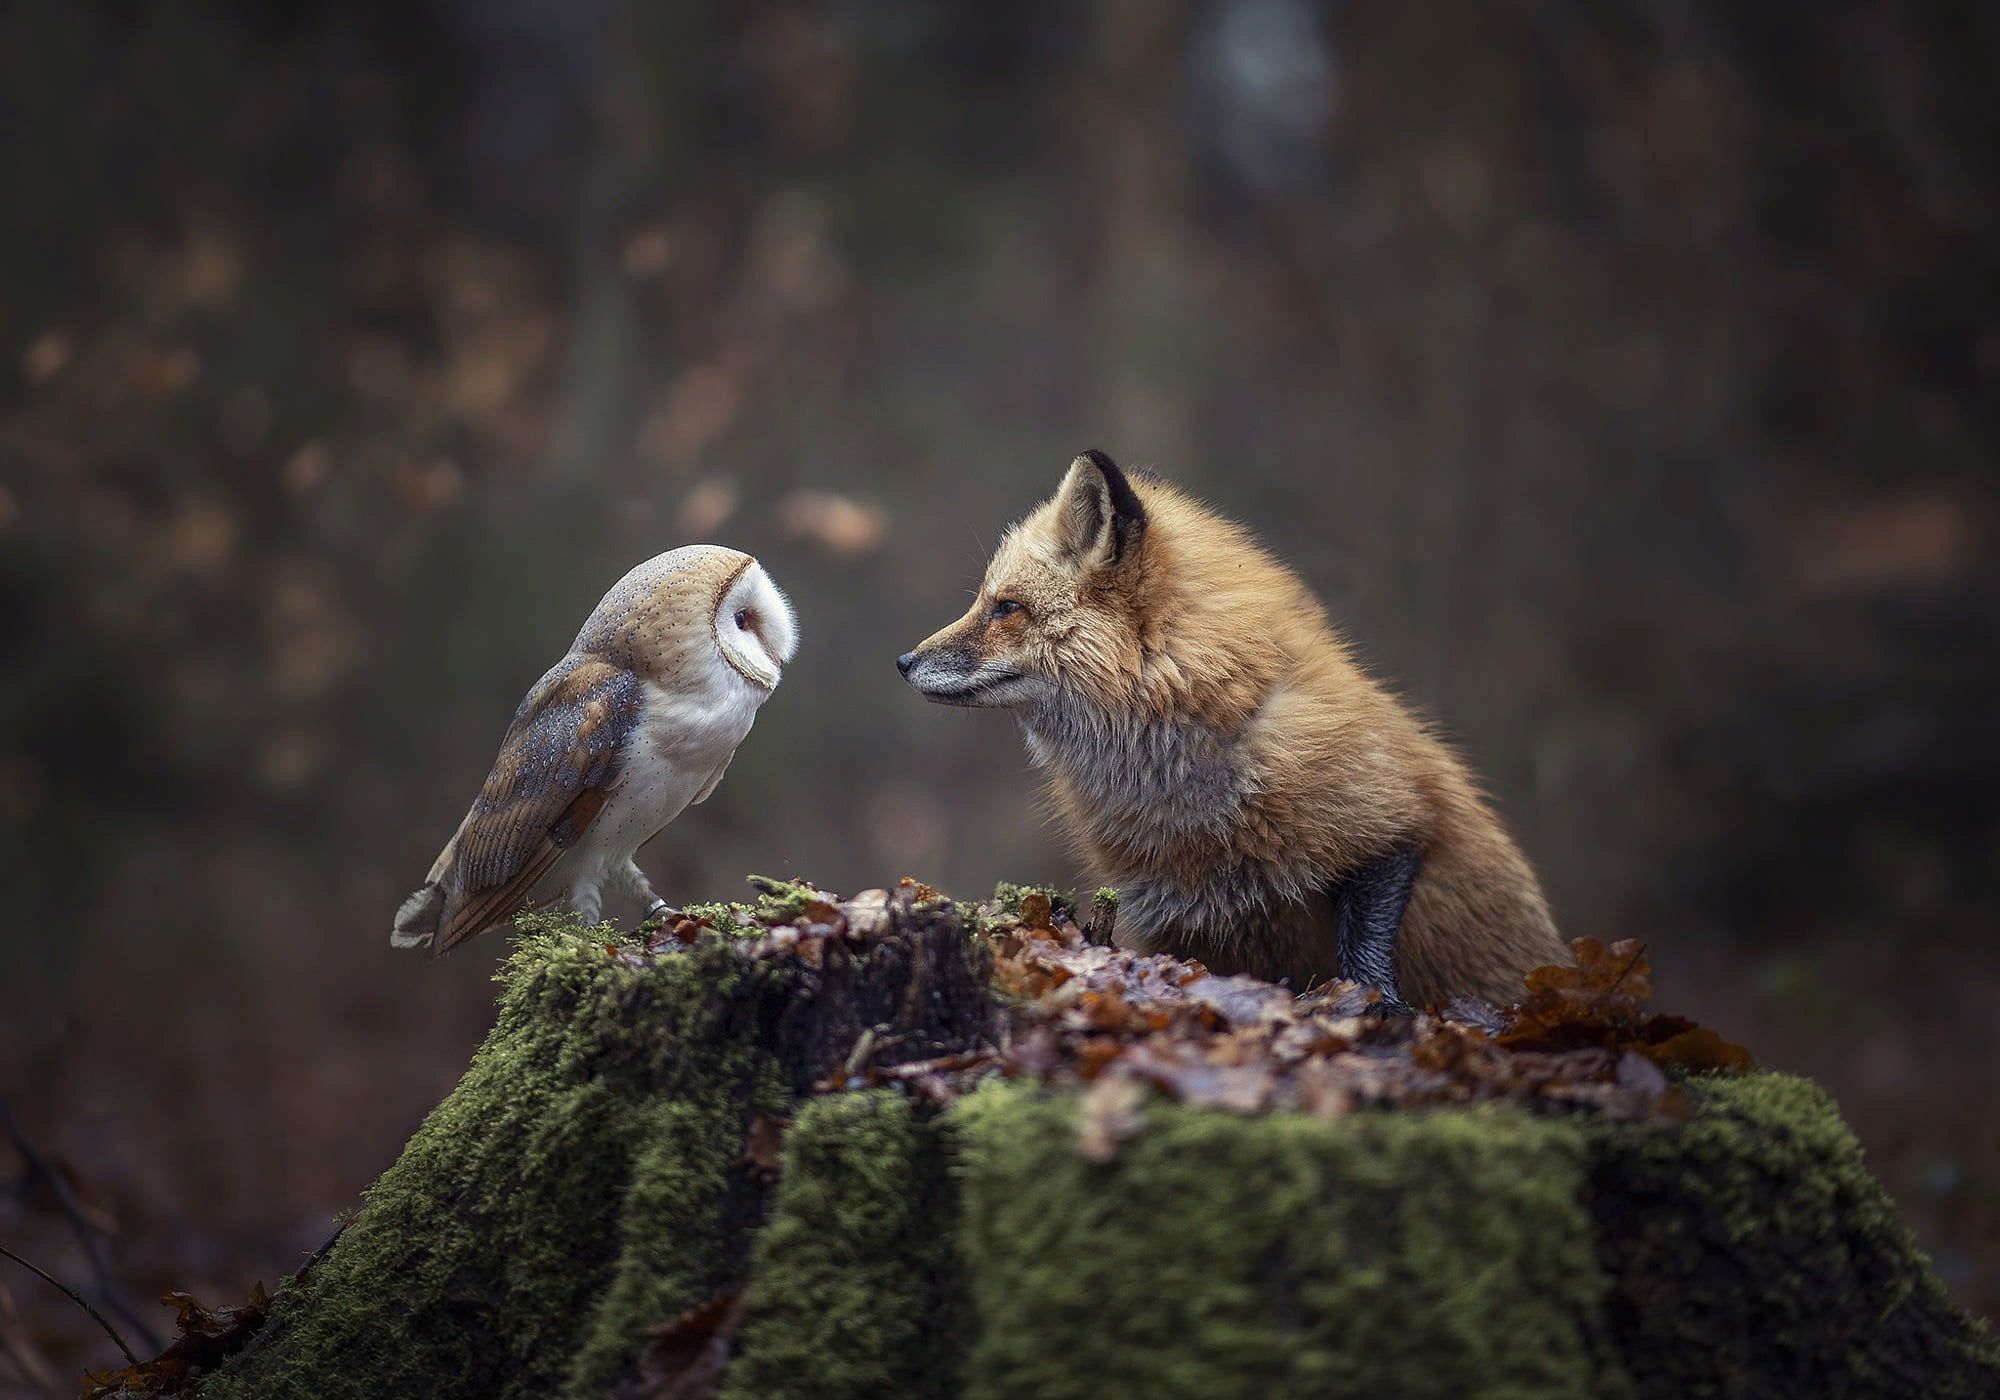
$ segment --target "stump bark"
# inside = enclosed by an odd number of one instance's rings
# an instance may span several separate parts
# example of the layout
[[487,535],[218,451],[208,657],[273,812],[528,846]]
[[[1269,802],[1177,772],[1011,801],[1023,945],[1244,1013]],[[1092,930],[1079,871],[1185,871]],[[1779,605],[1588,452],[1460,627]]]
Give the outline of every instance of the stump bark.
[[[952,1104],[864,1083],[868,1071],[975,1050],[1005,1031],[1004,1009],[987,987],[987,954],[952,904],[907,888],[817,941],[757,928],[710,930],[658,953],[561,921],[533,925],[510,961],[497,1025],[455,1092],[433,1113],[327,1255],[280,1291],[266,1332],[202,1388],[204,1397],[729,1397],[1451,1395],[1541,1397],[2000,1394],[2000,1353],[1989,1330],[1951,1305],[1823,1093],[1783,1074],[1687,1080],[1687,1122],[1631,1122],[1501,1104],[1317,1118],[1295,1111],[1246,1116],[1154,1100],[1109,1162],[1078,1152],[1078,1096],[1025,1079],[987,1081]],[[801,922],[837,917],[802,897]]]

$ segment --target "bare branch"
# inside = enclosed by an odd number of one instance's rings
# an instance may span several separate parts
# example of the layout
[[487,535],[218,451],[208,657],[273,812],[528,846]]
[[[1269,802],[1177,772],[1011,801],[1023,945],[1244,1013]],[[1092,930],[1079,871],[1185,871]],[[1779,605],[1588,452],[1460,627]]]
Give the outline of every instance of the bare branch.
[[36,1265],[1,1245],[0,1255],[10,1259],[26,1268],[63,1293],[91,1316],[117,1345],[134,1368],[142,1364],[123,1338],[97,1309],[80,1294]]

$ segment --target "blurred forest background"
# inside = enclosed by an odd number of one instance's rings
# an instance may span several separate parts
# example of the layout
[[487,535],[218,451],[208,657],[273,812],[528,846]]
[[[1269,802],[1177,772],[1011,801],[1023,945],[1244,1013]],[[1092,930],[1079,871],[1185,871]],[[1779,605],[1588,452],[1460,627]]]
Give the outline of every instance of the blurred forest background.
[[[2000,1312],[2000,553],[2000,107],[1991,98],[2000,10],[1951,4],[1690,0],[1308,5],[1298,0],[640,3],[617,0],[434,0],[306,5],[80,0],[0,8],[0,1084],[15,1128],[0,1146],[0,1240],[99,1292],[54,1184],[61,1180],[142,1319],[169,1285],[228,1302],[294,1268],[459,1074],[489,1021],[497,937],[441,964],[390,952],[388,923],[475,791],[514,703],[625,567],[670,545],[711,538],[759,553],[801,608],[804,648],[719,792],[644,855],[670,898],[731,896],[751,869],[853,890],[912,873],[969,896],[1002,878],[1073,881],[1006,720],[918,703],[892,658],[961,609],[1000,527],[1046,493],[1082,446],[1156,468],[1251,524],[1314,583],[1365,657],[1462,743],[1539,864],[1567,934],[1649,938],[1666,1002],[1831,1088],[1958,1294]],[[109,1357],[82,1314],[0,1260],[0,1392]]]

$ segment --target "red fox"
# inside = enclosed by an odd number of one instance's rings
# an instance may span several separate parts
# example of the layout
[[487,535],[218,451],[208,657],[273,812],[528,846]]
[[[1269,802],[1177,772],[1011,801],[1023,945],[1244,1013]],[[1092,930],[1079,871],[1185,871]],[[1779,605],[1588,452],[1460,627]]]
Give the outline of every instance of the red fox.
[[1387,1006],[1436,1006],[1462,994],[1515,1003],[1529,968],[1570,961],[1531,868],[1454,752],[1354,661],[1305,584],[1240,527],[1147,472],[1127,473],[1094,450],[1074,459],[1058,491],[1002,537],[972,608],[897,661],[909,684],[935,703],[1013,709],[1060,821],[1100,880],[1119,889],[1118,943],[1197,958],[1216,972],[1246,972],[1297,987],[1341,975],[1380,988]]

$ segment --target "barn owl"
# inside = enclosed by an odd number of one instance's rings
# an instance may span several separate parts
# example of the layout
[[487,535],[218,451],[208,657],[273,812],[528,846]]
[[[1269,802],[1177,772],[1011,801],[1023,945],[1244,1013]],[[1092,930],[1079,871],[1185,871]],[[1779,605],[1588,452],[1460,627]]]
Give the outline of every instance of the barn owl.
[[633,859],[638,849],[685,809],[709,798],[796,648],[796,622],[789,603],[754,557],[719,546],[695,545],[669,551],[635,567],[603,597],[562,659],[537,682],[517,709],[485,785],[422,885],[396,912],[391,942],[441,953],[512,918],[523,906],[563,902],[588,922],[599,918],[605,893],[634,898],[651,913],[665,906]]

